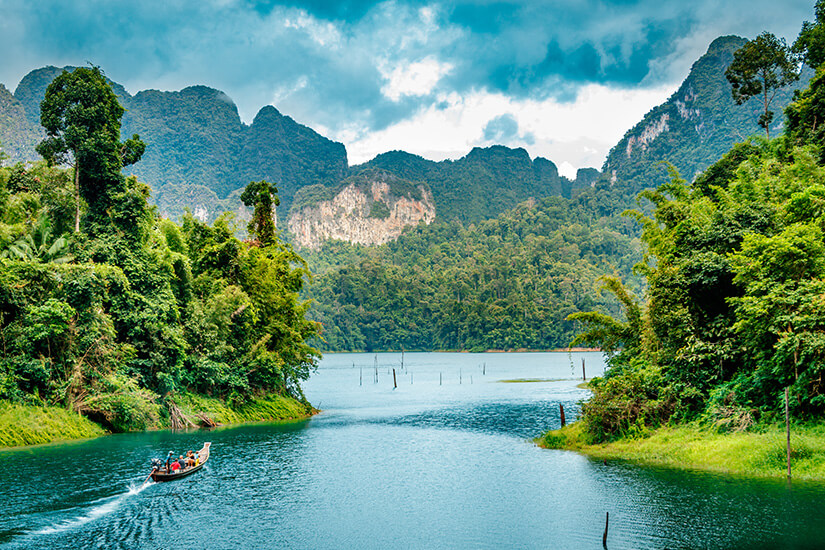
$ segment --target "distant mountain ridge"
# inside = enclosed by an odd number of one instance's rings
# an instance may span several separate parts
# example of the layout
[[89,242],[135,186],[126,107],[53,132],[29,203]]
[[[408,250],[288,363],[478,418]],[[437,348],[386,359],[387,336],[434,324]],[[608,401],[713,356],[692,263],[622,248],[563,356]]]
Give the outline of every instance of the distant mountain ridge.
[[[724,73],[735,51],[747,41],[743,38],[728,35],[714,40],[704,55],[696,61],[679,89],[664,103],[652,109],[638,124],[629,130],[608,155],[601,172],[593,168],[579,170],[575,181],[560,175],[553,161],[539,157],[532,160],[525,149],[499,146],[472,149],[464,158],[435,162],[401,150],[383,153],[366,163],[349,167],[345,145],[328,139],[270,106],[263,107],[250,125],[242,123],[234,103],[224,92],[204,86],[191,86],[175,92],[147,90],[130,95],[121,84],[110,82],[126,110],[122,130],[125,137],[137,132],[149,144],[142,160],[126,170],[150,185],[162,215],[178,218],[187,207],[202,219],[210,221],[223,211],[236,211],[242,219],[248,214],[239,201],[240,190],[250,181],[264,179],[277,183],[281,204],[277,213],[283,225],[296,198],[323,195],[329,198],[342,189],[344,180],[366,170],[383,170],[415,185],[421,184],[431,191],[437,219],[473,223],[492,218],[528,199],[555,196],[571,197],[578,190],[605,180],[632,198],[641,189],[655,186],[668,178],[659,161],[670,161],[688,181],[721,156],[731,145],[761,131],[756,123],[760,107],[755,100],[738,107],[733,100]],[[64,68],[45,67],[31,72],[22,79],[13,94],[0,84],[0,144],[12,162],[37,159],[34,147],[44,134],[39,124],[39,104],[48,85]],[[777,114],[791,101],[793,89],[782,90],[772,106]],[[777,116],[772,132],[781,132],[783,116]],[[299,191],[307,187],[312,191],[299,196]],[[798,86],[808,81],[804,74]]]
[[[109,81],[125,109],[121,132],[126,137],[138,132],[148,145],[143,159],[126,170],[152,186],[154,198],[164,215],[179,216],[185,207],[202,212],[204,218],[211,219],[224,210],[236,210],[239,204],[236,196],[247,183],[264,179],[277,183],[282,205],[288,209],[294,194],[303,186],[320,183],[332,185],[349,175],[345,145],[326,138],[280,113],[272,106],[263,107],[250,125],[243,124],[233,101],[223,92],[204,86],[192,86],[176,92],[146,90],[130,95],[121,84]],[[31,72],[20,81],[12,100],[5,100],[0,90],[0,116],[6,115],[21,125],[20,108],[25,116],[27,139],[10,148],[3,139],[3,147],[14,160],[33,160],[38,158],[33,146],[43,137],[39,122],[39,105],[50,82],[66,68],[46,67]],[[180,204],[181,197],[193,198],[195,203]],[[0,132],[7,126],[0,117]]]
[[552,161],[539,157],[532,159],[524,148],[512,149],[498,144],[487,148],[474,148],[462,159],[436,162],[402,151],[393,151],[379,155],[374,159],[354,169],[369,168],[380,168],[407,180],[427,183],[432,190],[439,218],[443,220],[457,219],[467,223],[476,222],[494,217],[528,199],[555,195],[569,197],[573,188],[589,185],[589,180],[582,182],[572,181],[559,175],[557,167]]
[[[187,208],[202,219],[211,220],[224,211],[235,211],[242,219],[248,214],[238,200],[241,189],[250,181],[264,179],[277,183],[281,203],[277,216],[285,219],[300,188],[340,189],[344,180],[366,170],[379,169],[432,190],[437,216],[471,223],[493,217],[527,199],[553,195],[568,196],[577,183],[559,175],[556,164],[544,158],[531,159],[526,150],[497,146],[474,149],[461,159],[436,162],[401,151],[387,152],[362,165],[349,167],[345,145],[330,140],[278,112],[272,105],[263,107],[250,125],[243,124],[233,101],[223,92],[204,86],[191,86],[175,92],[147,90],[131,95],[121,84],[109,81],[126,110],[121,130],[125,137],[137,132],[148,145],[142,160],[126,170],[150,185],[162,215],[178,218]],[[39,124],[39,105],[49,83],[65,69],[51,66],[32,71],[22,79],[13,95],[0,89],[0,138],[12,161],[38,159],[34,146],[44,136]],[[590,173],[579,186],[590,184]]]

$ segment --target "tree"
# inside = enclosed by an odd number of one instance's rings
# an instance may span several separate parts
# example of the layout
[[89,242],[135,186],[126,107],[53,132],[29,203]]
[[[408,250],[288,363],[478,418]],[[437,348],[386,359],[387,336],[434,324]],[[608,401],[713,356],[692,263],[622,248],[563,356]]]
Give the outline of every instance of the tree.
[[53,240],[51,224],[46,216],[41,216],[30,233],[17,240],[0,253],[0,257],[3,257],[32,262],[40,261],[58,263],[67,263],[72,261],[72,257],[66,253],[68,242],[62,235]]
[[734,53],[734,59],[725,74],[732,87],[732,95],[737,104],[741,105],[752,97],[762,96],[764,112],[759,117],[758,124],[765,129],[768,139],[770,123],[773,119],[773,112],[768,109],[778,90],[797,80],[799,76],[798,64],[796,56],[787,45],[784,39],[780,39],[768,32],[763,32],[755,39],[750,41]]
[[263,247],[272,244],[275,238],[275,227],[273,219],[273,206],[277,206],[281,203],[277,195],[277,189],[275,185],[263,180],[258,182],[250,182],[241,195],[240,199],[247,207],[254,208],[253,215],[248,225],[249,234],[256,238]]
[[815,7],[815,13],[816,19],[815,23],[805,21],[798,37],[793,46],[793,51],[801,56],[802,60],[809,66],[815,69],[825,62],[825,0],[817,0]]
[[47,89],[41,105],[41,122],[48,136],[37,146],[37,150],[50,165],[68,163],[74,165],[75,193],[76,197],[75,232],[80,229],[80,201],[81,195],[98,214],[109,206],[111,194],[124,191],[120,171],[123,166],[137,162],[145,149],[145,145],[136,134],[124,143],[120,144],[120,121],[124,111],[111,87],[98,67],[78,68],[71,72],[65,71],[54,79]]

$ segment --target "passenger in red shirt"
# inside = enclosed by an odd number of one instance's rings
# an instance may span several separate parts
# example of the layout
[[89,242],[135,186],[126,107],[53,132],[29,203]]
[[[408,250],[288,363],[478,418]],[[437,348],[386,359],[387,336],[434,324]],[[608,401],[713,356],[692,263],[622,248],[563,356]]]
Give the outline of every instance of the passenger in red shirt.
[[172,473],[176,473],[181,467],[181,466],[178,460],[173,461],[170,466]]

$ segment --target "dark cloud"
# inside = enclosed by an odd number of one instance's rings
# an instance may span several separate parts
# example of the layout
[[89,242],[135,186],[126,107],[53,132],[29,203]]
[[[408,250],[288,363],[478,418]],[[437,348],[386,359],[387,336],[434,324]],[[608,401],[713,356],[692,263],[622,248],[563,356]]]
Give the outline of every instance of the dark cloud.
[[519,137],[519,125],[515,118],[512,114],[507,113],[499,116],[489,121],[483,131],[483,136],[486,141],[494,141],[500,143],[507,143]]
[[[260,107],[271,102],[301,122],[334,130],[343,128],[380,129],[404,119],[433,104],[443,104],[446,94],[485,90],[519,98],[573,100],[582,85],[593,83],[623,87],[678,82],[715,36],[726,34],[754,36],[764,28],[792,40],[804,19],[812,19],[812,0],[789,0],[780,5],[768,0],[695,0],[691,2],[654,0],[530,0],[489,2],[401,0],[344,0],[336,3],[325,0],[155,0],[136,2],[40,0],[0,0],[0,47],[5,62],[0,65],[0,81],[12,88],[25,73],[39,66],[95,63],[133,92],[143,88],[179,89],[192,84],[205,84],[225,91],[235,100],[243,117],[249,121]],[[388,73],[430,57],[450,70],[430,89],[387,97]]]
[[483,138],[485,142],[510,144],[518,142],[530,145],[535,144],[535,137],[530,133],[520,134],[518,122],[511,113],[506,113],[490,120],[483,129]]

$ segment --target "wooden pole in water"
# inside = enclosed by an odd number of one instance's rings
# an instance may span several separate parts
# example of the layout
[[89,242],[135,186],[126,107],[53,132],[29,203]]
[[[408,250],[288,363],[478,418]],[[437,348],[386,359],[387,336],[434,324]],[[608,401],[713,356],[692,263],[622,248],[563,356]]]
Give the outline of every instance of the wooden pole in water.
[[483,365],[483,375],[486,375],[486,361]]
[[604,529],[603,540],[603,548],[606,550],[607,548],[608,524],[609,526],[609,512],[606,512],[605,531]]
[[462,371],[460,368],[460,384],[462,384]]
[[790,481],[791,477],[791,451],[790,436],[789,413],[789,387],[785,387],[785,409],[786,431],[786,444],[787,466],[787,476]]
[[441,387],[442,383],[442,374],[440,371],[439,376],[439,384]]
[[583,381],[586,381],[585,361],[585,360],[586,359],[582,358],[582,367]]
[[392,370],[393,378],[393,382],[394,386],[393,389],[395,389],[397,388],[396,375],[396,371],[394,367]]
[[560,413],[561,427],[563,428],[566,424],[565,414],[564,411],[563,406],[560,402],[559,406],[560,408]]
[[363,367],[360,367],[359,372],[359,386],[362,386],[363,384]]

